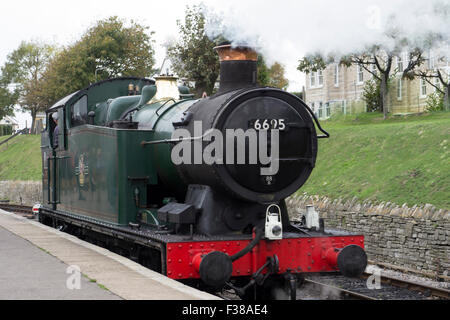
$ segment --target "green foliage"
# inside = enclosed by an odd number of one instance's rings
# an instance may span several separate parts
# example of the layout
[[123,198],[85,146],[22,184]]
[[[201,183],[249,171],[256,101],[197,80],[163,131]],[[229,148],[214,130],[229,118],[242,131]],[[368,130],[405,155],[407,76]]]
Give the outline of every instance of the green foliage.
[[219,37],[216,41],[211,41],[205,33],[205,17],[200,6],[186,7],[185,19],[183,23],[178,20],[177,23],[179,30],[180,39],[175,43],[168,46],[167,53],[171,60],[174,70],[180,78],[185,78],[191,81],[195,81],[195,93],[200,97],[205,92],[209,95],[213,93],[215,83],[219,75],[220,64],[218,56],[213,49],[219,41]]
[[320,140],[317,165],[306,185],[300,191],[310,194],[349,199],[355,197],[361,200],[381,201],[399,204],[422,205],[429,203],[441,208],[450,209],[449,195],[450,185],[449,143],[450,127],[450,111],[403,117],[391,117],[384,121],[381,113],[367,113],[359,115],[348,115],[345,120],[323,122],[322,126],[331,134],[331,138]]
[[[3,106],[4,100],[9,107],[10,113],[13,104],[18,103],[21,107],[24,112],[30,111],[33,120],[32,129],[34,128],[34,122],[37,112],[43,111],[46,107],[42,100],[42,92],[41,81],[43,73],[54,52],[54,47],[44,43],[36,42],[22,42],[18,48],[8,55],[6,63],[1,69],[2,74],[0,84],[0,99]],[[14,85],[15,89],[12,93],[8,88],[9,85]]]
[[258,85],[263,86],[267,86],[281,89],[286,90],[289,85],[289,80],[285,76],[285,70],[284,66],[277,62],[276,62],[269,68],[266,63],[264,58],[262,55],[258,55],[257,69],[258,75]]
[[10,91],[7,86],[4,87],[0,85],[0,121],[4,117],[8,115],[13,115],[14,111],[14,106],[18,99],[19,93],[18,89],[13,92]]
[[328,63],[322,55],[318,54],[313,54],[315,55],[308,55],[303,58],[299,61],[299,66],[296,68],[301,72],[309,73],[313,72],[316,72],[320,70],[324,70],[326,67]]
[[257,68],[257,74],[258,72],[257,81],[259,86],[269,86],[270,84],[270,76],[269,69],[266,64],[265,61],[264,57],[262,55],[258,55]]
[[[353,65],[358,66],[370,73],[379,82],[369,84],[367,95],[367,98],[370,102],[370,108],[380,108],[383,112],[386,119],[388,114],[390,100],[389,99],[389,80],[399,72],[394,62],[396,56],[400,55],[405,48],[409,48],[409,55],[407,64],[403,71],[402,77],[408,79],[414,78],[415,72],[425,61],[423,52],[412,44],[407,41],[408,40],[394,32],[386,34],[392,40],[393,47],[389,46],[388,47],[375,43],[358,52],[350,52],[344,55],[331,54],[326,57],[319,53],[305,56],[299,63],[298,70],[302,72],[309,73],[325,69],[330,63],[338,63],[343,66],[348,67]],[[380,96],[378,104],[376,104],[376,99],[373,94],[375,85],[379,86]]]
[[50,63],[43,76],[43,99],[48,107],[64,96],[81,89],[95,82],[121,76],[136,76],[141,77],[150,76],[155,62],[152,36],[154,32],[148,32],[149,28],[132,21],[126,26],[127,22],[114,16],[98,22],[84,33],[80,40],[60,51]]
[[373,79],[371,80],[366,81],[363,91],[362,99],[366,103],[368,112],[373,112],[382,111],[381,108],[382,104],[381,100],[380,87],[380,81]]
[[426,110],[431,112],[440,111],[444,111],[444,94],[439,92],[436,92],[429,95],[428,96],[426,102],[426,106],[427,104]]
[[269,71],[270,78],[269,79],[269,86],[277,88],[282,90],[286,90],[289,85],[289,81],[285,76],[285,67],[276,61],[270,68]]
[[21,89],[29,82],[38,80],[42,75],[48,62],[51,58],[55,50],[53,46],[44,43],[31,41],[33,42],[22,42],[19,47],[7,56],[7,60],[5,64],[1,69],[2,73],[2,83],[12,84],[16,84],[23,87]]
[[12,125],[7,125],[1,124],[0,127],[0,136],[11,135],[12,133]]

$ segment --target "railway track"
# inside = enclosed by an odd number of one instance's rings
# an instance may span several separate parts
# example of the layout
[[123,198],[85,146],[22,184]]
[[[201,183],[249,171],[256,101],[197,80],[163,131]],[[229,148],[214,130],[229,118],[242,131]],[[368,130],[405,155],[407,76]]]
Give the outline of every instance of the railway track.
[[14,204],[10,204],[9,201],[2,200],[1,202],[0,200],[0,209],[10,212],[22,214],[27,215],[33,215],[32,208],[31,206],[18,205]]
[[[350,299],[357,300],[418,300],[439,299],[450,300],[450,290],[431,286],[424,284],[382,275],[380,277],[381,288],[369,289],[367,285],[367,279],[373,275],[369,273],[364,273],[360,278],[354,279],[347,278],[341,275],[334,274],[307,276],[303,285],[297,292],[298,300],[304,300],[329,299],[346,300]],[[31,206],[11,204],[6,200],[0,200],[0,209],[10,212],[16,213],[30,218],[34,216]],[[239,300],[238,296],[234,296],[230,291],[226,295],[219,295],[227,300]]]
[[428,285],[382,275],[380,276],[379,287],[374,287],[370,289],[366,282],[373,274],[366,273],[358,279],[346,278],[340,275],[336,275],[314,276],[306,278],[304,288],[303,298],[308,299],[316,299],[318,294],[319,299],[346,299],[369,300],[437,300],[439,299],[450,300],[450,290],[433,287]]
[[[316,295],[318,292],[319,296],[317,298],[321,299],[344,300],[378,300],[377,298],[353,291],[349,290],[327,283],[320,282],[320,280],[305,279],[306,290],[305,294],[301,293],[299,300],[309,300],[316,299]],[[312,287],[312,291],[309,287],[308,286]]]
[[[442,288],[439,288],[411,281],[396,278],[384,275],[381,275],[381,284],[387,285],[391,285],[402,288],[409,289],[407,290],[422,292],[424,295],[442,299],[450,300],[450,290]],[[362,278],[367,280],[372,274],[368,273],[364,273]]]
[[[339,274],[310,275],[306,276],[302,285],[297,291],[297,300],[450,300],[450,290],[433,287],[428,285],[404,280],[383,275],[380,278],[380,287],[371,289],[368,288],[367,281],[373,274],[366,273],[359,278],[347,278]],[[229,290],[225,290],[217,294],[221,298],[228,300],[240,300],[239,297]],[[289,293],[280,289],[276,296],[282,300],[289,300]]]

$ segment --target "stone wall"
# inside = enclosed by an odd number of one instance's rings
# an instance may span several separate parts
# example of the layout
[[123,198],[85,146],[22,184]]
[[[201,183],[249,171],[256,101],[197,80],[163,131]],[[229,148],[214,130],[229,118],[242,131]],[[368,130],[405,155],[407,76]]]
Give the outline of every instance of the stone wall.
[[426,274],[448,278],[450,270],[450,211],[435,208],[431,205],[409,208],[405,205],[401,207],[388,203],[383,203],[379,205],[374,205],[369,202],[360,203],[355,199],[347,201],[333,200],[323,197],[312,197],[305,195],[289,197],[287,204],[291,219],[298,220],[305,211],[307,205],[314,205],[321,218],[325,219],[325,228],[335,228],[364,234],[365,238],[366,249],[369,259],[376,262],[385,263]]
[[42,189],[41,182],[37,181],[0,181],[0,200],[10,200],[11,203],[18,204],[29,205],[31,206],[37,203],[41,202],[42,193]]
[[[308,205],[313,204],[321,217],[325,219],[326,228],[335,228],[364,234],[366,249],[369,259],[376,262],[385,263],[425,273],[447,277],[450,276],[450,211],[435,208],[431,205],[409,208],[405,205],[401,207],[388,203],[374,205],[369,202],[359,203],[354,199],[349,201],[333,200],[323,197],[312,197],[305,195],[291,197],[286,201],[291,218],[298,221]],[[7,199],[16,204],[32,205],[41,202],[41,182],[27,181],[0,181],[0,200]]]

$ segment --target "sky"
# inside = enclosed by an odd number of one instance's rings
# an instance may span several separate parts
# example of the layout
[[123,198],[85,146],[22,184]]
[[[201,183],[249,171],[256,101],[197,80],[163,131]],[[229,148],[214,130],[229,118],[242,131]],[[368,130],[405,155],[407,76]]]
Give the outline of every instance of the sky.
[[[448,46],[450,35],[450,0],[347,0],[338,2],[334,0],[281,0],[273,1],[251,0],[203,0],[204,6],[210,16],[217,15],[224,24],[220,25],[212,18],[207,24],[207,34],[213,36],[218,33],[225,34],[228,39],[238,43],[244,42],[257,48],[264,56],[269,63],[280,62],[286,67],[286,76],[290,82],[289,91],[301,91],[305,81],[305,75],[297,71],[298,62],[305,54],[319,52],[324,54],[331,53],[344,54],[362,49],[373,41],[389,46],[389,40],[385,36],[385,29],[395,27],[419,47],[429,32],[441,32]],[[161,44],[178,36],[177,20],[183,20],[187,5],[199,4],[201,0],[136,0],[130,1],[108,0],[58,0],[42,0],[36,1],[22,0],[20,1],[0,1],[0,65],[3,65],[8,54],[18,47],[21,41],[39,40],[59,46],[71,44],[80,38],[83,33],[97,21],[115,15],[128,20],[133,20],[150,28],[154,32],[156,65],[160,67],[165,57],[165,49]],[[26,118],[31,124],[31,116],[17,115],[23,128]]]
[[[4,64],[8,54],[17,48],[22,41],[39,40],[59,45],[67,45],[79,39],[83,33],[98,20],[115,15],[130,20],[132,19],[144,25],[149,26],[155,33],[152,39],[156,40],[155,46],[157,65],[161,65],[165,55],[165,50],[161,45],[169,38],[177,35],[176,19],[184,19],[185,6],[197,3],[197,1],[187,0],[144,1],[138,0],[128,1],[106,0],[83,0],[69,1],[61,0],[57,1],[45,0],[33,1],[24,0],[20,1],[0,1],[0,65]],[[20,127],[24,127],[27,119],[29,127],[31,123],[31,116],[16,113],[16,117],[20,122]]]

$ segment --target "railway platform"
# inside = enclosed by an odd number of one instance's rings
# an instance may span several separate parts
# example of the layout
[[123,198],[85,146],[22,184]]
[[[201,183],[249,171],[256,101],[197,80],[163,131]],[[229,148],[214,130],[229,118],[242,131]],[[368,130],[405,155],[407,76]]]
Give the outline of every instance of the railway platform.
[[109,300],[113,299],[138,300],[217,300],[217,297],[197,290],[165,277],[121,256],[104,249],[83,241],[75,237],[43,225],[37,222],[15,214],[0,210],[0,271],[0,300],[39,300],[43,299],[68,300]]

